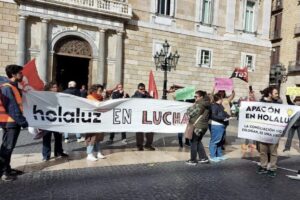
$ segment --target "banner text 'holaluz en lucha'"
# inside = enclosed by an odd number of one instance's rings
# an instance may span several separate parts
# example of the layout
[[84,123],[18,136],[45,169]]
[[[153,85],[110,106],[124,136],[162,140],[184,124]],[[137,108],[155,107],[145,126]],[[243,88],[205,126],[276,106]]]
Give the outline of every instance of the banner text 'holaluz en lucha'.
[[188,119],[186,112],[187,108],[193,104],[183,102],[149,99],[137,99],[139,98],[110,100],[102,102],[97,102],[67,94],[42,91],[27,91],[23,96],[24,115],[28,121],[30,126],[41,129],[60,132],[79,133],[115,132],[147,132],[170,133],[175,133],[184,132]]
[[238,137],[242,138],[251,139],[257,141],[274,144],[278,143],[278,142],[283,131],[294,114],[300,110],[300,106],[296,106],[277,104],[270,103],[252,102],[242,102],[240,109],[239,118]]

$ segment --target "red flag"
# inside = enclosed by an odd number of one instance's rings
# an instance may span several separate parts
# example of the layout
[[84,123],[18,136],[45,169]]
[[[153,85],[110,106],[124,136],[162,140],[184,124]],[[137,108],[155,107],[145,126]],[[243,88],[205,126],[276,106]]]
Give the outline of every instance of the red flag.
[[23,80],[21,84],[23,90],[33,89],[34,90],[38,90],[40,91],[44,89],[44,85],[43,81],[39,77],[35,62],[35,59],[34,59],[25,64],[22,71],[23,75]]
[[230,78],[238,78],[246,82],[248,82],[248,68],[246,67],[242,68],[235,68],[235,69],[232,74]]
[[148,89],[149,94],[155,99],[158,99],[158,93],[156,85],[152,71],[151,69],[149,76],[149,80]]

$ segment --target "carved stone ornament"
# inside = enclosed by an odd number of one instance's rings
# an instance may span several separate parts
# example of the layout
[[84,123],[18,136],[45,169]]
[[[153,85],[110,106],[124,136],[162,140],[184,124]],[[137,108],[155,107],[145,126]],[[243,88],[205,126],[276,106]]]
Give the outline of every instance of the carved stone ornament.
[[72,38],[61,39],[63,40],[59,41],[55,49],[55,52],[58,54],[66,54],[72,56],[80,56],[91,57],[92,55],[91,48],[88,42],[83,40],[79,38],[71,37]]

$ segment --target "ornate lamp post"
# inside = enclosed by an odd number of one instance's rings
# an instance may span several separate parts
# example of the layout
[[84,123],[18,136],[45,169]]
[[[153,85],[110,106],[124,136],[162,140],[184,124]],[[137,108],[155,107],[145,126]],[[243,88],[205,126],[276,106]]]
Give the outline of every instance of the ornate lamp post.
[[163,72],[164,70],[164,75],[163,94],[162,99],[167,99],[167,73],[169,70],[170,72],[172,68],[175,70],[180,56],[179,55],[177,51],[175,51],[175,54],[170,53],[168,54],[169,49],[170,45],[168,43],[166,39],[164,45],[163,43],[163,48],[160,52],[156,52],[155,56],[154,54],[154,59],[156,67],[156,70],[161,69]]
[[281,64],[275,64],[277,65],[272,65],[270,71],[270,85],[274,85],[275,86],[280,90],[280,87],[281,83],[285,82],[287,79],[287,75],[286,68]]

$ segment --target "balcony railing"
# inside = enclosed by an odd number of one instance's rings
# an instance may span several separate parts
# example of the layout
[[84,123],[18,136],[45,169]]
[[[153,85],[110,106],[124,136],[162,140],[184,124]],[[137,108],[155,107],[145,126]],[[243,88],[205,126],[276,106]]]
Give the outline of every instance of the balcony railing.
[[281,39],[281,30],[279,29],[277,30],[273,30],[275,31],[271,32],[270,37],[271,40],[274,40]]
[[[33,2],[37,2],[65,6],[72,7],[80,9],[89,9],[93,11],[97,11],[104,14],[105,13],[115,15],[122,16],[126,18],[131,18],[132,16],[132,9],[130,5],[124,0],[30,0]],[[21,1],[23,0],[18,0]]]
[[294,34],[297,35],[299,35],[300,33],[300,23],[296,24],[295,25]]
[[299,72],[300,72],[300,61],[290,61],[289,64],[288,69],[288,73]]
[[283,0],[275,0],[275,1],[272,5],[272,11],[276,11],[282,9],[283,7]]

